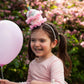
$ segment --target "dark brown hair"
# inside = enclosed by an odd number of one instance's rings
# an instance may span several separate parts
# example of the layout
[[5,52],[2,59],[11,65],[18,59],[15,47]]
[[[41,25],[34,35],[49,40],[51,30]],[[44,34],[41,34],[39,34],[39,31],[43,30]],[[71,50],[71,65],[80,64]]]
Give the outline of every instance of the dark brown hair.
[[[56,37],[56,38],[59,42],[58,41],[59,49],[58,49],[58,54],[57,55],[63,61],[63,64],[64,64],[64,75],[65,75],[65,77],[68,77],[70,75],[71,67],[72,67],[72,63],[71,63],[71,60],[70,57],[68,56],[68,53],[67,53],[67,42],[63,34],[59,34],[56,28],[56,26],[54,24],[46,22],[45,23],[41,24],[41,26],[38,26],[34,28],[31,30],[31,33],[33,33],[33,31],[37,30],[37,29],[41,29],[46,32],[46,34],[48,34],[49,37],[52,43],[55,40],[54,35],[52,31],[51,28],[49,28],[49,26],[52,27],[53,30],[54,30]],[[28,57],[31,62],[36,57],[31,48],[30,43],[31,42],[31,35],[30,35],[29,42],[28,42]],[[68,65],[68,67],[66,66],[66,62],[68,62],[69,65]],[[59,39],[58,39],[58,36],[59,36]],[[45,24],[48,24],[48,25]],[[48,25],[50,25],[48,26]]]

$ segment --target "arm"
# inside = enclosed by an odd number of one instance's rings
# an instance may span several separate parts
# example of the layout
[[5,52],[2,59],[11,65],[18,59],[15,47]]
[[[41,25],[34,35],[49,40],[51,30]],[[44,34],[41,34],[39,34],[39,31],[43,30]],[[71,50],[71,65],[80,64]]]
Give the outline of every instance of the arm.
[[30,69],[28,72],[28,77],[27,82],[14,82],[4,79],[0,79],[0,84],[30,84],[31,80],[31,78]]
[[9,80],[4,79],[0,79],[0,84],[20,84],[18,83],[9,81]]
[[33,80],[33,82],[32,80],[30,84],[51,84],[51,82],[45,82]]
[[0,79],[0,84],[30,84],[31,80],[30,70],[29,72],[28,70],[28,78],[27,82],[20,82],[16,83],[18,82],[14,82],[4,79]]
[[14,82],[4,79],[0,79],[0,84],[30,84],[31,80],[30,70],[29,72],[28,70],[28,78],[27,82],[20,82],[16,83],[18,82]]
[[63,62],[59,59],[55,61],[51,64],[50,68],[51,70],[50,69],[51,73],[51,80],[53,80],[54,78],[55,83],[53,84],[65,84],[64,73],[64,69]]
[[0,82],[0,84],[52,84],[48,82],[45,82],[38,81],[34,80],[30,82],[32,83],[28,82],[29,83],[24,82],[18,83],[9,81],[5,79],[1,79]]

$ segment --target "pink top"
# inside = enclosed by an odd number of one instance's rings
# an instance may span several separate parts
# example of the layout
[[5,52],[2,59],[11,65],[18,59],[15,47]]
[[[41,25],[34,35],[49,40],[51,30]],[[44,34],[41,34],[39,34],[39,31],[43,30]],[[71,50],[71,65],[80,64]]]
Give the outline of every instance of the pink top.
[[27,82],[23,82],[22,84],[30,84],[31,80],[43,81],[47,82],[51,82],[52,78],[53,79],[55,80],[55,84],[66,84],[65,80],[64,79],[64,69],[62,61],[57,57],[55,56],[51,56],[51,57],[45,60],[46,61],[38,62],[35,60],[32,61],[29,66],[28,77],[28,78]]

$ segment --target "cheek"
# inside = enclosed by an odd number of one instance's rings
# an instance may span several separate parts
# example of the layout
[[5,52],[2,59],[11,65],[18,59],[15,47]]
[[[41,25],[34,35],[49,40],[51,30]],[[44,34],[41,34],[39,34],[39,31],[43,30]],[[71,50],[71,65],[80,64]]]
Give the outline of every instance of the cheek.
[[45,47],[43,48],[45,49],[50,48],[50,44],[48,43],[45,44],[41,46]]
[[30,44],[31,50],[33,47],[33,43]]

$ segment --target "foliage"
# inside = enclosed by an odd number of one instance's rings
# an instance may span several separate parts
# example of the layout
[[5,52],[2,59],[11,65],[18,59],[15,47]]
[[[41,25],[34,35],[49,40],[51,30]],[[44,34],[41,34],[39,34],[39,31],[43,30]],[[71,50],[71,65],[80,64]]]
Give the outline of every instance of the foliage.
[[[35,9],[42,10],[43,12],[43,16],[46,17],[47,17],[48,21],[49,21],[55,24],[59,31],[65,35],[67,39],[67,43],[69,56],[71,57],[72,61],[72,67],[71,80],[66,80],[71,84],[83,84],[84,82],[84,65],[83,67],[84,59],[84,52],[83,54],[84,48],[84,5],[84,0],[79,0],[81,1],[75,0],[63,0],[59,3],[58,4],[57,0],[30,0],[30,7]],[[26,60],[27,57],[27,45],[29,34],[29,28],[27,24],[25,23],[26,17],[26,12],[27,10],[25,1],[21,0],[0,0],[0,20],[6,19],[11,20],[18,24],[23,32],[24,38],[24,42],[23,47],[20,53],[14,61],[9,64],[4,66],[4,77],[7,79],[14,81],[25,81],[27,77],[27,72],[28,68],[28,60]],[[15,79],[16,78],[18,79]]]

